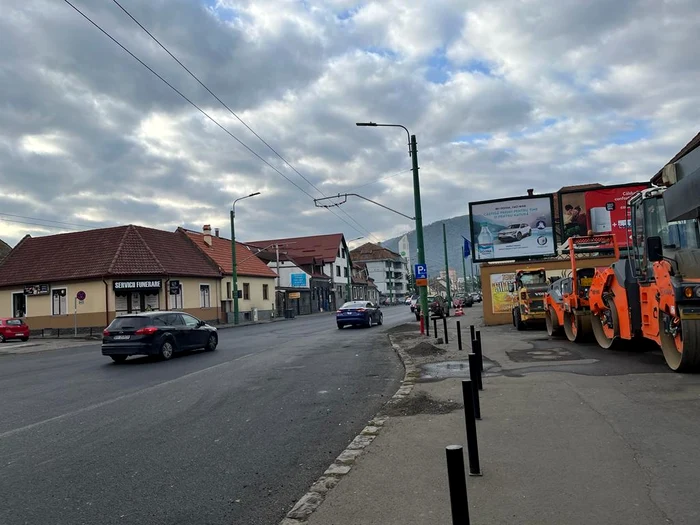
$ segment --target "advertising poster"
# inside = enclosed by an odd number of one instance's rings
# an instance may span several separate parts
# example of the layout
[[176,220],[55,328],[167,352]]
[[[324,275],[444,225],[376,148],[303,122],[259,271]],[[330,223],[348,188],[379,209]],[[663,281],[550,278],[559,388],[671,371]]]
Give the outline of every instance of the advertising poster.
[[573,193],[561,193],[560,198],[560,204],[562,227],[562,244],[570,237],[575,235],[584,236],[589,232],[598,233],[614,232],[619,246],[623,247],[627,245],[627,228],[629,221],[629,211],[627,207],[627,202],[633,195],[650,186],[644,182],[620,186],[613,186]]
[[551,195],[511,199],[470,203],[471,238],[474,242],[474,262],[486,262],[490,260],[515,260],[556,255],[553,226],[553,201]]

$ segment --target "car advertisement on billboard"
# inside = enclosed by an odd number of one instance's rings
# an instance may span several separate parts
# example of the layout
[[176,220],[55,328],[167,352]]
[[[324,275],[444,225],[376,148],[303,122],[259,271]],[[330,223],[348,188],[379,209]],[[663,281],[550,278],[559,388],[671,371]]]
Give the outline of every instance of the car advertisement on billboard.
[[589,232],[596,233],[614,233],[619,246],[623,247],[627,245],[627,229],[629,222],[629,211],[627,207],[627,201],[638,192],[650,186],[647,182],[603,187],[584,191],[565,193],[559,193],[559,207],[561,215],[562,237],[562,243],[572,236],[586,236]]
[[516,260],[546,257],[555,255],[556,251],[553,224],[553,195],[546,195],[470,203],[470,216],[471,238],[474,242],[474,262],[484,262],[502,260]]

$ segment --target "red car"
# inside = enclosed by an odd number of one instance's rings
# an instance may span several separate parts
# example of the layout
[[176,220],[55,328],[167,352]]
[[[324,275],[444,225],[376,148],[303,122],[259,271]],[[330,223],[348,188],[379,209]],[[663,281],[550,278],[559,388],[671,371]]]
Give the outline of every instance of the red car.
[[0,344],[10,339],[20,339],[23,341],[27,341],[30,334],[29,326],[21,319],[15,318],[0,318]]

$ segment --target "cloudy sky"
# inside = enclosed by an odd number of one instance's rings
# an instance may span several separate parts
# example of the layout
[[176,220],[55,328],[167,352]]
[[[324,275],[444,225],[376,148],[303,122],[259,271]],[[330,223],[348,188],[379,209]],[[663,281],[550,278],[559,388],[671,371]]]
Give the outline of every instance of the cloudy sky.
[[63,0],[0,0],[0,223],[0,237],[13,245],[25,234],[40,235],[87,228],[133,223],[167,229],[212,225],[228,235],[228,212],[232,199],[258,190],[263,194],[237,205],[237,237],[244,240],[342,231],[350,238],[384,239],[410,229],[410,221],[354,199],[333,213],[314,207],[312,198],[351,190],[412,215],[412,187],[405,133],[400,129],[355,127],[357,120],[404,124],[418,137],[425,223],[466,213],[468,202],[524,194],[527,188],[549,193],[565,185],[591,182],[618,183],[648,179],[700,129],[700,63],[695,55],[700,13],[696,0],[395,0],[358,2],[351,0],[119,0],[123,5],[247,124],[295,168],[290,168],[182,69],[111,0],[70,0],[80,9],[286,177],[298,188],[250,153],[96,29]]

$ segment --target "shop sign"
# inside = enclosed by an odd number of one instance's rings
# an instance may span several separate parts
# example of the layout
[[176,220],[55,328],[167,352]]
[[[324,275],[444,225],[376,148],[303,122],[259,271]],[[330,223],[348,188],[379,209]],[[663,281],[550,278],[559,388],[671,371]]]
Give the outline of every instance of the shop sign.
[[152,290],[160,290],[162,283],[160,280],[138,280],[136,281],[114,281],[113,285],[114,291],[129,291]]
[[49,284],[38,284],[34,285],[26,285],[24,288],[24,294],[29,296],[48,295],[50,290]]
[[290,292],[288,296],[290,300],[291,299],[300,299],[301,295],[301,293],[299,292]]

